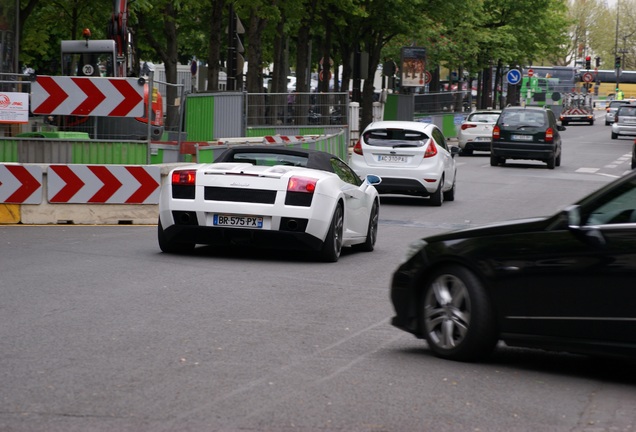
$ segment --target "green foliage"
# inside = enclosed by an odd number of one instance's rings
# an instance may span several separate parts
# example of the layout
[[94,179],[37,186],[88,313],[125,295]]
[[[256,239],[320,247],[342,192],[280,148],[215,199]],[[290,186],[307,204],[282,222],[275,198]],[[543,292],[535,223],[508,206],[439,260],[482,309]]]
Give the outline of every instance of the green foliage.
[[[354,47],[359,43],[368,51],[380,50],[382,57],[398,58],[401,47],[411,45],[427,47],[429,67],[448,66],[476,72],[487,65],[501,60],[505,64],[524,64],[541,60],[559,63],[571,61],[576,54],[572,34],[581,34],[586,28],[589,39],[588,44],[597,43],[599,48],[591,48],[607,57],[611,53],[612,32],[606,31],[612,22],[610,9],[600,0],[587,0],[585,9],[564,0],[389,0],[236,0],[234,7],[246,28],[252,15],[266,23],[257,40],[244,40],[244,46],[258,43],[264,64],[272,62],[274,40],[282,19],[284,36],[289,42],[287,55],[293,60],[297,32],[310,9],[317,13],[311,23],[313,70],[321,56],[321,44],[327,32],[331,30],[334,56],[340,64],[349,60],[337,58],[341,45]],[[175,61],[186,63],[193,58],[206,59],[211,32],[222,33],[222,45],[227,44],[226,28],[210,28],[211,5],[217,0],[137,0],[130,3],[129,26],[135,30],[138,56],[159,63],[166,55],[167,38],[164,31],[165,21],[174,22],[177,34],[177,52]],[[91,27],[94,39],[105,38],[113,4],[108,0],[57,0],[48,2],[40,1],[22,30],[20,61],[40,71],[52,71],[59,62],[59,41],[79,35],[84,27]],[[621,3],[632,3],[636,0],[621,0]],[[603,27],[595,31],[594,22]],[[624,23],[625,35],[628,31],[628,24]],[[626,46],[632,40],[625,37]],[[228,8],[225,4],[226,21]]]

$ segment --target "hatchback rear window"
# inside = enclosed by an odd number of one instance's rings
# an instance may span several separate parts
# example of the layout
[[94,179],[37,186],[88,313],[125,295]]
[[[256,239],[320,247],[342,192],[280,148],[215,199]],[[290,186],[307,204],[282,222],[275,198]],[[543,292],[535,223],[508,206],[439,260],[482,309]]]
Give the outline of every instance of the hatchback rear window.
[[621,106],[626,104],[628,102],[616,101],[612,101],[609,106],[611,107],[609,108],[617,108]]
[[496,114],[492,113],[474,113],[476,114],[471,114],[467,119],[467,121],[476,122],[495,123],[499,117],[499,113]]
[[429,136],[423,132],[403,129],[376,129],[364,132],[363,139],[365,143],[372,146],[389,147],[394,147],[398,146],[403,147],[419,147],[424,145],[429,138]]
[[633,117],[636,116],[636,107],[627,107],[623,106],[618,110],[618,114],[621,116]]
[[529,126],[542,127],[546,126],[546,116],[544,112],[517,110],[512,110],[510,111],[504,111],[501,116],[500,123],[504,126]]

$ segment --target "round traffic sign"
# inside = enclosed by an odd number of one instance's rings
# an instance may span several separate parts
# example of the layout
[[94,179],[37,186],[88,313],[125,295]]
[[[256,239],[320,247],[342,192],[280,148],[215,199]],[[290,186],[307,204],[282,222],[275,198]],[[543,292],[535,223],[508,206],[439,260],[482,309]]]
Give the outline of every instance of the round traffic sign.
[[534,73],[533,69],[529,69],[528,72],[528,77],[532,77]]
[[521,80],[522,76],[520,71],[516,69],[512,69],[508,71],[507,76],[507,80],[508,84],[513,85],[519,84]]
[[425,76],[425,84],[429,84],[432,80],[432,76],[430,72],[428,71],[426,71],[424,72]]
[[588,83],[593,81],[593,76],[591,73],[587,72],[583,74],[582,78],[584,82]]

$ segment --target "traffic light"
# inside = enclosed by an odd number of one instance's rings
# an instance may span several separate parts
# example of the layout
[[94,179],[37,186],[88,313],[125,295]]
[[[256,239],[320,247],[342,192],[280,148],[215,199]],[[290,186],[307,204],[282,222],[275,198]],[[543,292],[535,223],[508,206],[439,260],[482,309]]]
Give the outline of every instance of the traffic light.
[[599,67],[601,62],[599,61],[601,60],[599,56],[598,55],[595,59],[595,66],[598,68]]
[[620,56],[616,56],[615,59],[615,69],[620,69],[621,67],[621,58]]
[[586,56],[585,61],[585,68],[589,70],[590,68],[591,70],[591,56]]

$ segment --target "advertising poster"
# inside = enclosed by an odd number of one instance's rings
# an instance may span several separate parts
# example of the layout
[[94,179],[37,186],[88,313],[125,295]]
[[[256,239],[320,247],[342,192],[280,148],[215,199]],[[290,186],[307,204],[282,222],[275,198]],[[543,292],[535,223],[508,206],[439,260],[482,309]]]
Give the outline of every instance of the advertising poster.
[[28,107],[29,93],[7,92],[0,92],[0,124],[9,124],[28,123],[28,118],[29,112]]
[[426,81],[426,49],[421,47],[403,47],[401,50],[401,87],[420,87],[425,85]]

